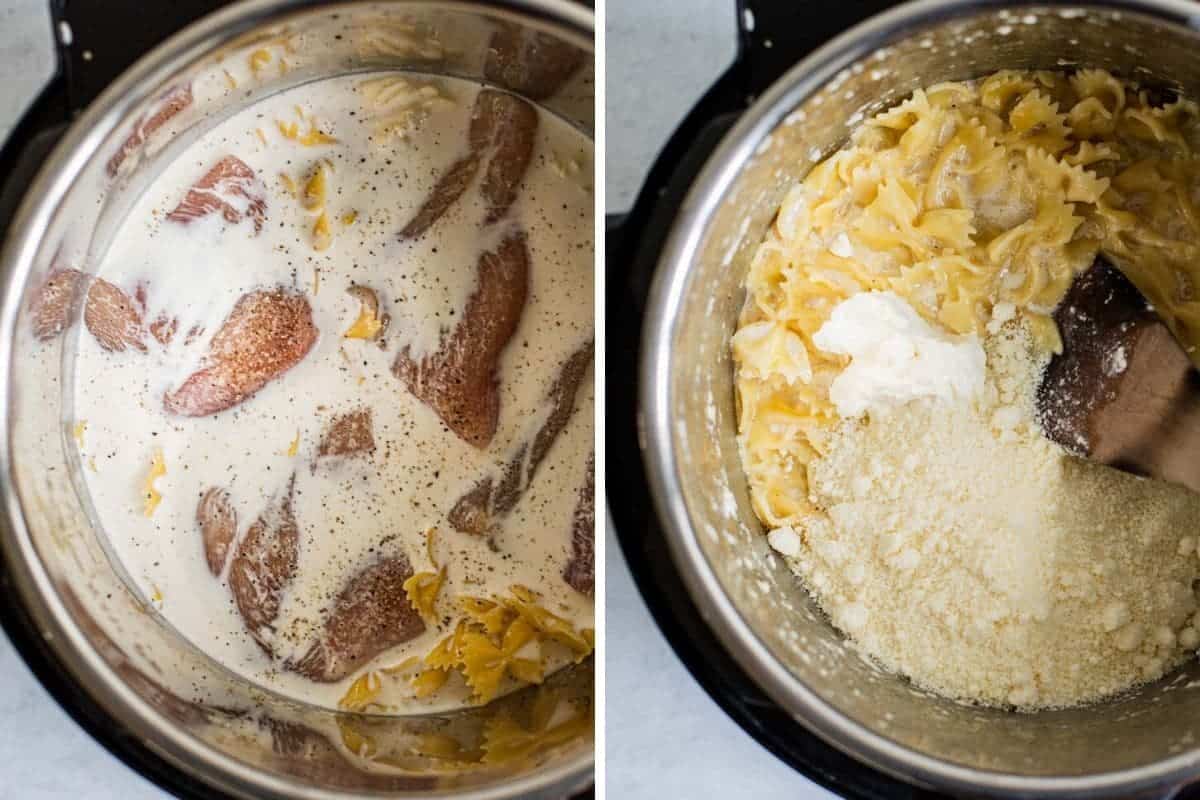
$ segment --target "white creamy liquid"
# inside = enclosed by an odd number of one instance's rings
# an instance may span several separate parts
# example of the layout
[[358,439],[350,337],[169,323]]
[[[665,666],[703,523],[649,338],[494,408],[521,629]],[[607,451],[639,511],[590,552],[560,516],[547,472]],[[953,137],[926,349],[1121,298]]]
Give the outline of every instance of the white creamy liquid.
[[[97,273],[130,293],[145,285],[148,322],[162,313],[179,319],[178,334],[166,348],[147,338],[149,352],[107,353],[84,331],[75,368],[75,414],[85,481],[95,513],[135,586],[185,638],[226,666],[263,687],[332,708],[361,669],[335,685],[315,683],[279,667],[315,639],[332,599],[350,577],[382,555],[404,552],[417,572],[434,569],[426,552],[424,530],[438,528],[436,559],[449,570],[438,607],[448,617],[421,636],[378,657],[369,667],[385,667],[424,653],[454,626],[458,595],[490,596],[519,583],[539,591],[542,605],[582,628],[592,627],[592,600],[567,586],[560,576],[570,554],[572,517],[593,440],[593,390],[590,376],[578,393],[575,413],[516,508],[502,521],[494,552],[485,539],[458,532],[445,522],[448,510],[480,477],[501,467],[521,443],[530,439],[548,412],[545,397],[561,363],[593,335],[591,140],[541,110],[534,156],[508,218],[486,229],[476,185],[419,241],[401,242],[398,235],[444,169],[467,151],[467,124],[478,85],[439,78],[438,86],[451,100],[402,138],[376,136],[378,115],[358,87],[372,76],[356,75],[307,84],[258,103],[217,126],[172,163],[130,211]],[[527,232],[531,263],[528,301],[500,363],[500,424],[489,447],[481,452],[447,431],[433,410],[415,398],[390,369],[400,348],[428,353],[457,320],[476,283],[477,258],[517,224]],[[303,361],[241,404],[205,419],[166,415],[162,396],[197,368],[212,336],[242,294],[282,283],[306,294],[321,335]],[[300,530],[299,567],[276,621],[275,660],[269,659],[249,637],[223,577],[208,572],[195,516],[198,498],[210,485],[228,488],[237,511],[239,537],[295,474],[294,512]],[[187,225],[165,220],[191,186],[225,155],[235,155],[254,169],[267,188],[266,223],[258,236],[249,220],[232,226],[217,213]],[[371,455],[314,462],[320,434],[333,416],[365,405],[373,409],[376,449]],[[327,198],[334,243],[322,253],[312,247],[313,215],[286,191],[278,176],[287,172],[300,186],[321,158],[332,162]],[[374,288],[391,320],[385,344],[342,337],[359,313],[359,303],[344,290],[353,282]],[[275,120],[298,121],[297,107],[338,142],[308,147],[281,135]],[[161,448],[167,472],[155,482],[163,500],[150,517],[144,515],[142,489],[156,448]],[[445,691],[412,705],[417,711],[461,703],[464,697]],[[189,345],[184,334],[195,325],[207,332]]]

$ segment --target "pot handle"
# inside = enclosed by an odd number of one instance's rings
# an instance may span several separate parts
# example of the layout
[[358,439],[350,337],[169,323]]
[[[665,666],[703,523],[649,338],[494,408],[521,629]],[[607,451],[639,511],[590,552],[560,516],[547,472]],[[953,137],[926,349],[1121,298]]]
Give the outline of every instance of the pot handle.
[[0,188],[0,244],[5,240],[9,226],[26,191],[32,183],[37,172],[67,128],[65,121],[31,134],[27,140],[19,134],[25,126],[28,115],[14,131],[8,143],[0,152],[0,175],[7,176]]

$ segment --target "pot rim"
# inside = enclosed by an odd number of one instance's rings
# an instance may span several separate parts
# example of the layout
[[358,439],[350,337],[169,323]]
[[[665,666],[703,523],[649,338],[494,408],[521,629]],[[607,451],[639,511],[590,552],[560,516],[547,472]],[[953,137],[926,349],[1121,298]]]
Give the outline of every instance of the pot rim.
[[639,420],[641,449],[657,514],[663,525],[670,552],[694,603],[726,649],[759,686],[806,728],[832,746],[870,766],[907,781],[947,791],[1002,796],[1091,797],[1159,790],[1168,795],[1195,778],[1200,768],[1200,750],[1192,750],[1138,767],[1089,775],[1023,776],[969,767],[918,752],[878,734],[837,710],[790,672],[755,634],[725,593],[694,532],[683,496],[684,477],[677,462],[673,442],[671,372],[675,326],[691,265],[696,259],[707,223],[759,145],[797,107],[843,71],[881,47],[940,22],[993,9],[1100,9],[1143,14],[1180,27],[1200,28],[1200,11],[1186,0],[1111,0],[1008,2],[997,0],[914,0],[865,20],[823,45],[792,67],[746,110],[707,159],[680,206],[660,254],[649,293],[641,345]]
[[[0,420],[0,475],[12,475],[11,376],[16,323],[25,286],[51,219],[82,168],[95,154],[108,135],[127,118],[129,110],[148,99],[151,91],[219,46],[253,30],[317,8],[358,5],[354,0],[245,0],[199,19],[154,48],[128,68],[75,120],[37,173],[14,216],[0,254],[3,271],[0,294]],[[209,786],[238,797],[328,800],[357,796],[380,796],[378,792],[321,789],[293,780],[276,777],[225,754],[177,726],[127,686],[91,644],[59,597],[30,537],[12,480],[0,485],[0,546],[8,563],[17,597],[32,619],[39,635],[71,680],[117,724],[176,769]],[[496,800],[512,797],[558,796],[582,789],[591,782],[594,771],[594,746],[550,767],[488,786],[436,792],[424,796]],[[594,52],[594,12],[568,0],[436,0],[428,4],[454,9],[508,13],[554,28],[588,52]],[[401,6],[404,0],[383,0]]]

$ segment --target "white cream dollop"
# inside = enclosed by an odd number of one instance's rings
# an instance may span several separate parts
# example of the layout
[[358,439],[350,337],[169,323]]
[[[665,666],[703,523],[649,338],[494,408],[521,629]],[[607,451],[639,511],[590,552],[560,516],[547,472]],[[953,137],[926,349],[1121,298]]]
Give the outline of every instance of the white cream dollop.
[[983,389],[985,376],[985,354],[977,335],[955,336],[946,334],[927,323],[904,299],[890,291],[857,293],[835,307],[829,318],[813,337],[813,342],[823,351],[852,357],[851,364],[831,383],[830,396],[841,417],[856,417],[866,413],[883,414],[916,398],[931,397],[951,402],[971,400]]

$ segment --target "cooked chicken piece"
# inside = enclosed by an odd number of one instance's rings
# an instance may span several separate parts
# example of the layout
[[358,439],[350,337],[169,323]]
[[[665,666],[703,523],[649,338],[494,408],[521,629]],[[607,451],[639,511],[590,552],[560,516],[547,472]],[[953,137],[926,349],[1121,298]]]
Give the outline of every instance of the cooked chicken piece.
[[468,188],[478,171],[482,158],[480,153],[473,152],[453,163],[437,182],[417,213],[401,232],[401,239],[411,239],[420,237],[440,219]]
[[518,190],[530,163],[535,143],[538,120],[537,112],[532,105],[512,95],[486,90],[480,93],[479,102],[491,108],[483,113],[493,119],[492,156],[482,180],[481,193],[488,205],[485,224],[491,224],[503,218],[516,198]]
[[244,401],[268,383],[300,362],[312,348],[319,333],[314,324],[310,304],[304,296],[290,289],[280,287],[275,289],[255,291],[242,296],[211,341],[209,351],[200,369],[187,378],[179,388],[164,395],[164,407],[168,412],[185,416],[206,416],[227,409]]
[[196,515],[201,532],[206,561],[213,576],[220,576],[228,556],[230,547],[236,537],[237,527],[237,515],[228,492],[218,487],[211,487],[202,496],[198,504]]
[[530,442],[523,444],[509,461],[498,482],[492,474],[483,478],[455,504],[448,516],[450,523],[459,531],[483,536],[489,532],[496,519],[505,515],[515,506],[532,481],[541,462],[558,436],[565,427],[574,411],[576,396],[593,360],[594,342],[590,341],[574,352],[563,364],[546,397],[551,411]]
[[318,459],[330,456],[343,456],[373,452],[375,447],[372,409],[362,408],[335,417],[323,433],[318,450]]
[[105,167],[109,175],[114,176],[129,155],[144,143],[147,138],[193,102],[191,85],[171,89],[161,98],[156,108],[150,116],[139,121],[120,147],[112,156]]
[[147,326],[151,336],[163,346],[169,345],[176,333],[178,328],[178,320],[175,318],[169,318],[165,316],[159,316]]
[[594,548],[595,526],[594,503],[594,454],[590,454],[587,463],[584,485],[580,491],[573,519],[572,532],[572,554],[563,572],[564,581],[579,592],[590,595],[594,592]]
[[585,60],[585,54],[580,48],[555,37],[507,23],[501,23],[490,41],[484,69],[487,79],[533,100],[540,100],[550,97],[563,85]]
[[440,219],[468,189],[484,161],[488,161],[480,190],[488,205],[487,224],[495,222],[504,216],[515,197],[532,155],[538,122],[537,112],[532,105],[513,95],[493,90],[482,90],[476,98],[468,133],[468,154],[454,163],[440,178],[416,215],[400,233],[402,240],[420,237]]
[[418,612],[410,603],[403,585],[414,574],[408,559],[401,554],[380,561],[358,573],[343,587],[325,621],[321,637],[298,662],[287,664],[289,668],[315,681],[334,682],[342,679],[384,651],[410,640],[424,632],[425,626]]
[[[83,316],[86,326],[105,350],[121,352],[130,347],[142,351],[146,351],[144,322],[145,298],[144,287],[139,286],[133,297],[116,285],[74,269],[64,268],[52,272],[36,295],[32,308],[34,335],[41,340],[52,339],[66,329],[76,292],[87,290]],[[162,316],[150,324],[149,331],[160,343],[168,344],[177,322]]]
[[118,287],[103,279],[95,278],[89,287],[84,310],[84,321],[88,330],[105,350],[120,352],[129,347],[145,352],[146,348],[144,341],[145,331],[142,320],[142,309],[135,299]]
[[393,364],[393,371],[419,399],[431,407],[454,433],[477,448],[484,448],[490,443],[497,426],[500,400],[496,372],[501,353],[514,333],[526,301],[529,265],[525,234],[515,233],[509,235],[494,252],[486,252],[479,258],[477,288],[470,298],[459,323],[452,332],[443,335],[437,351],[416,361],[405,346]]
[[221,159],[190,189],[177,207],[167,216],[168,220],[185,224],[219,211],[230,224],[237,224],[248,216],[252,221],[256,232],[261,231],[265,220],[266,206],[266,190],[252,168],[235,156],[230,155]]
[[229,584],[236,605],[250,634],[268,655],[273,655],[272,636],[273,624],[278,615],[284,591],[294,577],[298,564],[299,530],[292,508],[295,479],[293,474],[283,493],[274,499],[265,511],[252,525],[238,546],[229,570]]
[[60,268],[52,271],[33,298],[31,309],[33,320],[33,330],[36,338],[43,341],[49,340],[60,334],[67,326],[71,309],[77,292],[87,285],[87,276],[79,270],[67,268]]

